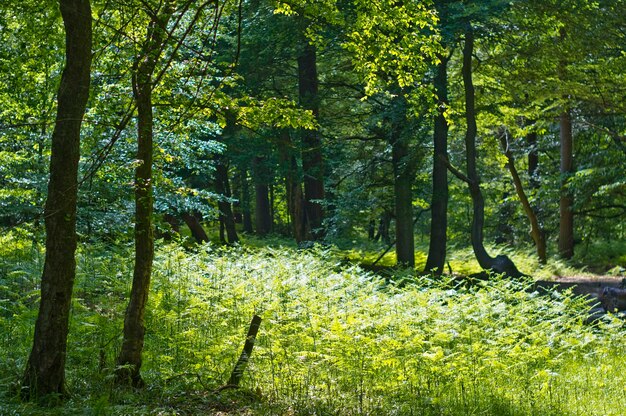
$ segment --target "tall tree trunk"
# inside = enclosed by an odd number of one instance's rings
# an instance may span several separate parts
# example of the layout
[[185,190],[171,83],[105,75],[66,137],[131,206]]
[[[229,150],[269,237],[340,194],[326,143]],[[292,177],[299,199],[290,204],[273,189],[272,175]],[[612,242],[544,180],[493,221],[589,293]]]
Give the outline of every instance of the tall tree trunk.
[[23,388],[22,392],[26,398],[37,398],[48,395],[66,395],[65,380],[65,367],[70,306],[76,270],[75,253],[77,244],[76,227],[77,182],[80,145],[80,131],[89,95],[92,39],[92,18],[89,0],[60,0],[60,5],[66,36],[66,60],[58,92],[58,109],[52,139],[48,193],[45,207],[46,251],[41,284],[41,297],[34,335],[33,346],[26,367],[22,382]]
[[264,236],[271,232],[272,226],[269,195],[268,174],[266,167],[264,165],[265,161],[263,157],[257,156],[254,161],[255,187],[256,204],[255,208],[256,220],[256,231],[259,236]]
[[507,159],[507,166],[512,177],[518,197],[522,205],[524,211],[531,225],[530,233],[536,247],[537,253],[541,264],[546,264],[547,260],[547,255],[545,239],[543,231],[540,226],[536,213],[533,209],[527,196],[523,188],[522,182],[515,166],[515,160],[508,141],[506,132],[500,136],[500,138],[504,153]]
[[220,221],[224,226],[226,233],[227,244],[234,244],[239,240],[237,235],[232,207],[230,200],[232,195],[231,194],[228,175],[228,170],[223,157],[218,157],[216,165],[216,175],[215,179],[216,185],[216,191],[220,196],[218,203]]
[[[323,162],[321,140],[317,130],[303,130],[303,142],[302,159],[304,175],[304,185],[305,207],[309,236],[313,240],[321,240],[324,236],[323,224],[324,214],[323,205],[319,202],[325,199]],[[317,119],[319,115],[318,81],[316,61],[316,48],[307,42],[302,53],[297,59],[298,63],[299,98],[303,108],[310,110]]]
[[409,143],[402,133],[407,124],[406,113],[406,101],[400,93],[393,101],[393,115],[390,122],[390,143],[392,150],[392,165],[394,177],[394,204],[396,225],[395,230],[395,242],[397,265],[413,268],[415,264],[413,223],[412,190],[415,174],[415,164],[409,150]]
[[116,378],[119,383],[140,387],[144,384],[140,374],[145,331],[144,316],[149,291],[154,253],[154,240],[152,220],[153,206],[152,172],[153,156],[153,121],[152,98],[153,82],[152,78],[166,35],[166,26],[172,14],[171,3],[166,1],[161,11],[151,20],[141,55],[137,58],[133,79],[133,87],[134,97],[137,108],[137,158],[140,162],[135,171],[135,255],[133,281],[128,305],[125,314],[122,345],[117,361],[118,367]]
[[571,117],[569,111],[564,111],[560,116],[560,150],[561,162],[560,166],[561,178],[560,213],[559,242],[559,252],[560,256],[566,259],[572,258],[574,253],[574,230],[573,195],[567,186],[567,182],[573,172],[573,135]]
[[438,103],[438,113],[435,117],[434,128],[434,143],[431,211],[430,244],[424,272],[432,272],[439,276],[443,273],[446,258],[447,228],[448,185],[446,159],[447,161],[447,146],[448,124],[444,114],[448,104],[448,88],[447,71],[448,57],[440,56],[441,61],[437,66],[437,70],[434,82]]
[[415,265],[414,246],[412,192],[412,187],[414,179],[413,169],[411,167],[408,144],[399,138],[392,144],[392,156],[394,176],[394,196],[396,225],[395,229],[396,239],[396,250],[397,264],[413,268]]
[[476,258],[483,269],[490,270],[499,273],[504,273],[509,276],[520,276],[519,272],[512,261],[506,256],[500,255],[495,258],[491,257],[485,249],[483,240],[484,218],[484,200],[480,186],[480,180],[477,170],[477,163],[476,140],[477,132],[475,102],[475,95],[472,77],[472,59],[474,47],[474,36],[472,26],[468,23],[463,50],[463,61],[462,72],[465,94],[467,130],[465,138],[467,173],[466,181],[468,185],[473,205],[473,215],[471,229],[471,242]]

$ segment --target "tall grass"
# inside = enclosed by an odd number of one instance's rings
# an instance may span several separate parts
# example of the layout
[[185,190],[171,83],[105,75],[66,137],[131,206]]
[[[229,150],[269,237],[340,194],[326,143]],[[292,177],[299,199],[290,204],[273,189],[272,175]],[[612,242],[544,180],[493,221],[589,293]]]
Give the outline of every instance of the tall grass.
[[[123,315],[130,279],[129,248],[94,247],[80,251],[78,279],[73,307],[68,362],[68,381],[73,397],[64,407],[46,412],[61,414],[204,414],[219,410],[233,414],[364,415],[621,415],[626,407],[624,330],[622,322],[611,317],[593,326],[583,324],[588,305],[569,293],[541,295],[530,290],[530,281],[514,282],[496,278],[476,285],[457,285],[453,281],[422,278],[400,286],[352,266],[347,266],[331,250],[301,251],[283,248],[248,248],[215,249],[208,245],[189,252],[173,244],[158,249],[148,311],[143,373],[150,387],[139,393],[113,387],[111,376],[120,342]],[[42,410],[31,404],[20,404],[11,394],[10,384],[18,378],[28,352],[34,317],[32,295],[12,295],[18,286],[36,290],[37,253],[29,250],[2,262],[0,279],[1,331],[0,370],[0,414],[37,414]],[[252,314],[259,314],[263,320],[255,349],[242,383],[244,391],[214,390],[225,383],[240,352]],[[15,269],[31,264],[26,284],[14,275]]]

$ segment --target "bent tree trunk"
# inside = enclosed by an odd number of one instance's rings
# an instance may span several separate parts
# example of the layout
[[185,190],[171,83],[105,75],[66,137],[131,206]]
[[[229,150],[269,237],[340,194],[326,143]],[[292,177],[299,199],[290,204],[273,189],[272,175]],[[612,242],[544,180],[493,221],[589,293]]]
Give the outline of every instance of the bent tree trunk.
[[181,214],[183,220],[190,230],[191,234],[198,244],[202,244],[209,241],[209,238],[201,223],[201,218],[198,212],[194,213],[185,212]]
[[66,395],[65,382],[65,367],[70,306],[76,269],[75,252],[77,243],[76,226],[77,178],[80,147],[80,130],[89,95],[92,39],[92,18],[89,0],[60,0],[60,7],[66,34],[66,61],[58,92],[58,108],[52,140],[48,194],[45,207],[46,252],[41,284],[41,297],[38,316],[35,326],[33,346],[26,367],[22,382],[24,398],[36,398],[51,394]]
[[448,190],[447,167],[444,161],[447,157],[447,146],[448,124],[444,115],[448,102],[447,85],[447,69],[448,57],[440,56],[440,63],[438,64],[434,84],[438,102],[438,112],[435,118],[434,129],[434,143],[431,214],[430,241],[428,255],[424,272],[441,275],[445,266],[447,238],[447,218]]
[[474,36],[472,26],[468,23],[463,50],[463,61],[462,72],[465,94],[467,131],[465,138],[467,173],[465,180],[468,185],[473,205],[473,216],[471,228],[471,242],[477,260],[482,268],[513,277],[521,275],[510,258],[501,254],[494,258],[489,255],[485,249],[483,240],[484,218],[484,200],[480,186],[480,179],[477,172],[476,138],[477,132],[475,101],[475,95],[472,77],[472,58],[474,46]]
[[500,136],[502,148],[507,160],[507,168],[511,174],[514,185],[524,211],[531,225],[530,234],[534,241],[539,259],[541,264],[545,264],[547,260],[546,246],[544,234],[541,228],[535,211],[531,205],[529,200],[524,190],[521,179],[515,166],[515,160],[509,145],[506,132]]
[[137,158],[139,162],[135,172],[135,256],[133,280],[128,307],[125,314],[122,346],[117,361],[116,381],[121,384],[130,384],[136,387],[142,387],[144,383],[140,374],[145,331],[144,316],[149,291],[154,253],[154,239],[152,222],[153,204],[152,176],[153,148],[152,78],[166,35],[166,26],[172,14],[170,3],[166,2],[159,14],[153,17],[148,29],[147,38],[141,55],[137,60],[133,81],[134,98],[137,106],[138,143]]

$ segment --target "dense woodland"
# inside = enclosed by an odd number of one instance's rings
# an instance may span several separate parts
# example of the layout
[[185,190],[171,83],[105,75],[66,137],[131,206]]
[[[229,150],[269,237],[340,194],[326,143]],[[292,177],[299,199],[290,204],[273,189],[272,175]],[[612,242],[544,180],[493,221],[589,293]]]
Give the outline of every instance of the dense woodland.
[[[618,312],[626,309],[626,290],[615,288],[626,273],[626,3],[622,0],[393,0],[62,0],[56,1],[2,0],[0,14],[0,414],[387,414],[620,415],[624,408],[624,328]],[[585,296],[562,287],[537,289],[537,282],[574,276],[598,286]],[[607,313],[588,317],[598,298]],[[243,367],[235,364],[245,342]]]

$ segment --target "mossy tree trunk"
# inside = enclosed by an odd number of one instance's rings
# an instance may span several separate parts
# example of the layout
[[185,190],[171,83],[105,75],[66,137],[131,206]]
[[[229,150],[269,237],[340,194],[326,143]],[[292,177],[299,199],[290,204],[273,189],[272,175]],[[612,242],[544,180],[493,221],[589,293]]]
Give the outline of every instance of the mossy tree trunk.
[[52,140],[48,194],[44,211],[46,232],[46,253],[41,285],[41,297],[38,316],[35,326],[33,346],[26,367],[22,382],[25,398],[37,398],[48,395],[66,395],[65,380],[65,368],[70,306],[76,270],[75,251],[77,245],[76,226],[77,182],[80,148],[80,131],[89,95],[90,82],[92,37],[92,18],[89,0],[60,0],[60,7],[66,34],[66,60],[58,92],[58,108]]

